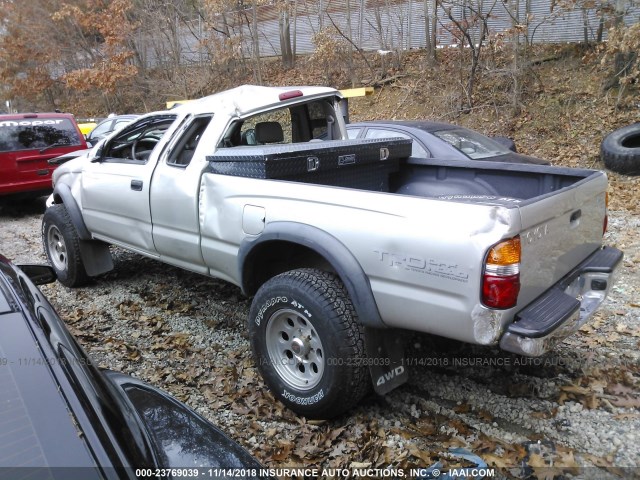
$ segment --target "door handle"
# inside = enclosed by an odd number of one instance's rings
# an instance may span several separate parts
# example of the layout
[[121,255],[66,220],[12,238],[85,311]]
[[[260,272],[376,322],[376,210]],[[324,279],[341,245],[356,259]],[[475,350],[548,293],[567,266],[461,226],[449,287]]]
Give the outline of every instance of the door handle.
[[571,214],[570,219],[570,228],[574,228],[578,226],[580,224],[580,220],[582,213],[580,209]]
[[135,191],[142,191],[143,185],[143,181],[139,180],[132,180],[131,183],[131,189]]

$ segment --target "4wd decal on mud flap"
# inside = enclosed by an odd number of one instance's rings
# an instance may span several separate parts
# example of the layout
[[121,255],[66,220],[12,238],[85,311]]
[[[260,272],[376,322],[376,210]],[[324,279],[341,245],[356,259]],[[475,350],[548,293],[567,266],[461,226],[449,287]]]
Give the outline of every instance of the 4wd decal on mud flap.
[[405,372],[404,366],[399,366],[388,372],[386,372],[378,378],[376,382],[376,386],[379,387],[386,383],[391,381],[400,376]]

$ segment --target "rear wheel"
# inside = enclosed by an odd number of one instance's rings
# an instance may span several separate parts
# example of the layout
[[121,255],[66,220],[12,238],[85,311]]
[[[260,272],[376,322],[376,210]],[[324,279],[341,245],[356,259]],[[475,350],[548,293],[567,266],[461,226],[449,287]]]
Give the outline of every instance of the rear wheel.
[[44,249],[51,265],[56,272],[59,282],[69,287],[77,287],[86,284],[89,279],[82,262],[80,251],[80,239],[66,209],[63,204],[56,204],[47,209],[44,214],[42,224],[42,230]]
[[249,318],[249,328],[253,352],[264,381],[276,397],[294,411],[310,418],[330,418],[340,414],[357,404],[369,389],[370,381],[365,361],[364,333],[345,287],[336,275],[316,269],[299,269],[283,273],[269,280],[260,288],[253,301]]

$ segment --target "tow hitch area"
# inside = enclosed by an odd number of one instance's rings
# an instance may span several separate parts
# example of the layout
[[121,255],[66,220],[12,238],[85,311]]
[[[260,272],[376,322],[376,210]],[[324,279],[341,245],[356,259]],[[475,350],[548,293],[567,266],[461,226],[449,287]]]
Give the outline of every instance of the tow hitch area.
[[527,356],[541,356],[566,337],[574,333],[589,320],[607,296],[609,291],[615,280],[617,270],[624,255],[620,250],[610,247],[604,247],[592,255],[558,283],[518,313],[514,321],[507,329],[500,342],[500,347],[504,350]]

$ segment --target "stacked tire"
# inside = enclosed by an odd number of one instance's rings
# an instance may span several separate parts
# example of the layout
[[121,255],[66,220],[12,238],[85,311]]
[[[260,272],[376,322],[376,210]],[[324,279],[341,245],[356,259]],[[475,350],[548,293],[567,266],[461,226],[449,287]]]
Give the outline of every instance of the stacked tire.
[[640,175],[640,123],[636,123],[616,130],[609,134],[603,141],[601,145],[601,157],[607,169],[619,173],[629,175]]

